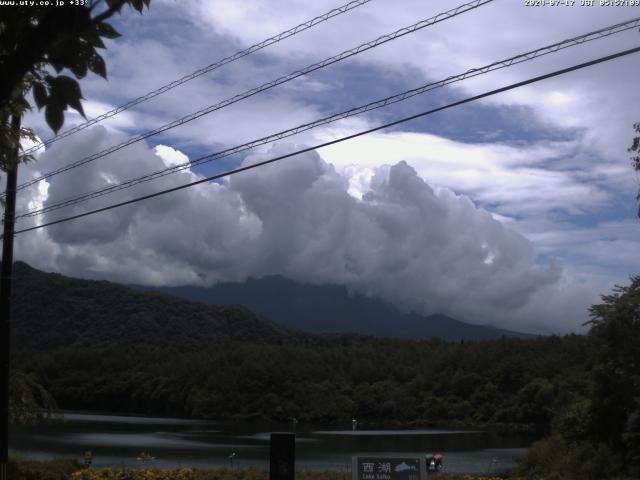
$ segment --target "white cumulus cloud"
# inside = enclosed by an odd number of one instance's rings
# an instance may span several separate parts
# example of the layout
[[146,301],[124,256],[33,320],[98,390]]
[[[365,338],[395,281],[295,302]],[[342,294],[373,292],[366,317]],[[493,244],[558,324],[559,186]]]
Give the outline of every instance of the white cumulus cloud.
[[[372,169],[371,175],[360,175],[356,182],[365,186],[363,195],[352,195],[353,178],[324,161],[317,153],[313,152],[230,177],[224,183],[210,183],[17,237],[17,255],[38,267],[53,269],[72,275],[158,285],[205,284],[279,273],[302,282],[342,284],[357,292],[377,296],[404,309],[426,314],[443,312],[471,322],[491,323],[515,329],[522,327],[566,331],[577,327],[585,318],[558,318],[551,316],[536,322],[531,313],[542,292],[553,291],[562,276],[556,263],[539,264],[530,241],[463,196],[444,188],[434,189],[404,161]],[[184,158],[182,153],[166,146],[152,150],[141,144],[127,154],[105,159],[52,180],[44,204],[66,197],[80,185],[93,189],[100,181],[118,181],[139,172],[156,169]],[[118,140],[99,127],[50,148],[41,156],[41,163],[53,166],[71,150],[78,155]],[[118,201],[201,178],[188,170],[116,195]],[[275,145],[270,151],[247,157],[246,164],[292,151],[292,145]],[[44,190],[35,186],[20,201],[28,205],[28,195],[41,197]],[[94,207],[115,201],[105,197],[90,204]],[[43,222],[59,217],[62,211],[45,215]],[[77,206],[70,213],[78,213],[89,207]]]

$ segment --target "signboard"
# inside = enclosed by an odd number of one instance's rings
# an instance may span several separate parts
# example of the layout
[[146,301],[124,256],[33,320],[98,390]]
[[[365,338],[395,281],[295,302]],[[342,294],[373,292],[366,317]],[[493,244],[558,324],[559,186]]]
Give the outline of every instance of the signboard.
[[426,476],[426,466],[424,458],[406,457],[352,457],[352,480],[425,480]]

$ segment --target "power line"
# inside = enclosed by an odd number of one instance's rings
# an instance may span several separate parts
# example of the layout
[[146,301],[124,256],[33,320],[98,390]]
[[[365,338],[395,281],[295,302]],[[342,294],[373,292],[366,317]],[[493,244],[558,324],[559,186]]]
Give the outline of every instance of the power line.
[[640,52],[640,46],[586,62],[535,77],[455,102],[407,117],[341,138],[301,149],[296,151],[247,166],[235,169],[219,174],[211,176],[192,182],[104,207],[31,227],[15,231],[14,235],[43,228],[99,213],[191,187],[200,184],[208,182],[270,164],[294,156],[356,138],[438,112],[517,88],[584,68],[635,53]]
[[61,133],[26,150],[25,154],[33,153],[40,148],[51,144],[61,139],[78,132],[153,98],[187,82],[221,67],[306,30],[337,16],[370,2],[372,0],[355,0],[336,8],[260,42],[182,77],[113,109]]
[[107,186],[98,190],[62,200],[42,208],[29,210],[18,214],[15,218],[22,218],[38,215],[76,204],[121,190],[208,162],[221,159],[274,141],[289,137],[308,130],[369,111],[403,101],[428,91],[470,78],[531,60],[560,50],[603,38],[635,28],[640,25],[640,17],[631,20],[613,25],[502,60],[452,76],[422,86],[326,117],[218,152],[212,153],[181,164],[175,165],[116,184]]
[[319,62],[239,94],[176,120],[156,129],[131,138],[124,142],[101,151],[35,178],[18,186],[17,190],[23,189],[45,179],[93,161],[145,139],[189,122],[208,114],[226,107],[264,91],[275,87],[307,74],[361,53],[383,44],[437,23],[441,22],[494,1],[495,0],[475,0],[470,2],[398,30],[389,34],[383,35],[372,41],[365,43]]

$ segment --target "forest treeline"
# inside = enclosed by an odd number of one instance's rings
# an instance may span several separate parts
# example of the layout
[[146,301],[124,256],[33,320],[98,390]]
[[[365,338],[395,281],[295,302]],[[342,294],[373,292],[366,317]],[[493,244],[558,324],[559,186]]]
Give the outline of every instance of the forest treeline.
[[547,431],[553,410],[587,387],[582,379],[589,364],[589,350],[583,336],[541,338],[533,340],[507,339],[459,344],[436,340],[417,342],[384,339],[345,337],[323,344],[269,344],[221,342],[205,347],[170,345],[115,345],[98,348],[72,347],[42,352],[23,350],[14,359],[25,371],[32,372],[63,408],[215,419],[245,418],[286,421],[294,417],[303,422],[337,423],[356,418],[364,424],[489,426]]
[[139,292],[114,283],[82,280],[38,271],[23,263],[16,263],[14,297],[14,368],[33,376],[32,381],[48,390],[62,408],[216,419],[247,418],[282,421],[341,422],[355,417],[366,424],[487,426],[547,431],[552,409],[581,388],[585,370],[589,368],[589,350],[585,337],[575,336],[451,343],[435,339],[428,341],[408,341],[351,335],[312,334],[286,328],[257,315],[242,306],[219,307],[192,302],[157,293]]

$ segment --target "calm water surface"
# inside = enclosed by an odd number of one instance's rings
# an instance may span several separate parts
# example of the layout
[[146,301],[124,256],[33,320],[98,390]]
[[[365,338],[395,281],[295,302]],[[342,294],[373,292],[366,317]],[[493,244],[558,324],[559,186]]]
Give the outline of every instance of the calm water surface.
[[[85,449],[93,452],[93,465],[166,468],[189,467],[211,468],[230,465],[229,454],[236,453],[233,466],[239,468],[253,466],[268,469],[269,455],[269,436],[271,431],[288,431],[292,426],[254,423],[221,423],[191,420],[69,413],[65,413],[62,420],[43,426],[13,429],[10,438],[10,448],[28,458],[47,459],[62,457],[73,457],[81,461]],[[491,473],[513,467],[533,441],[531,436],[516,434],[509,435],[465,430],[388,430],[360,429],[353,432],[348,424],[337,428],[298,425],[296,429],[296,468],[317,469],[334,469],[350,472],[351,456],[415,455],[421,456],[428,452],[443,452],[445,469],[450,472]],[[157,459],[150,461],[136,460],[143,451],[148,452]]]

